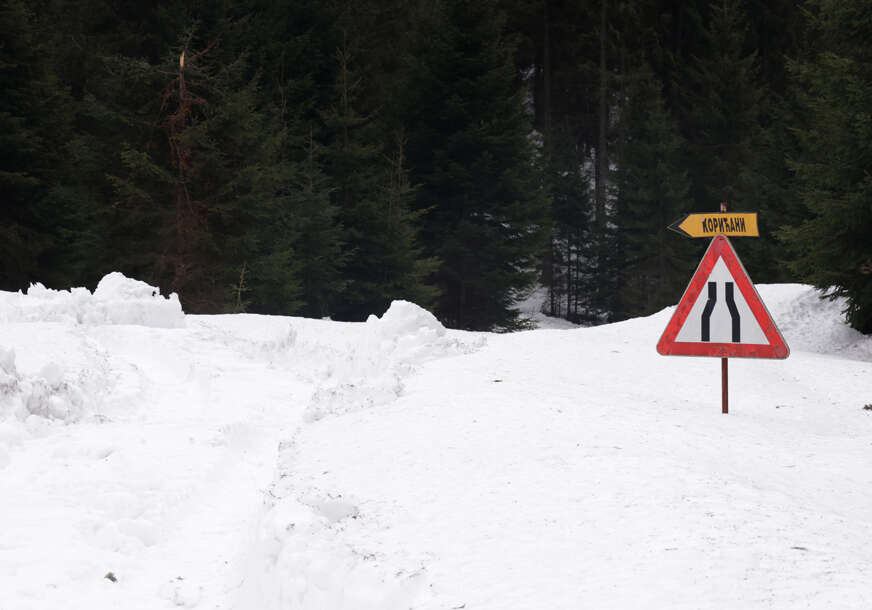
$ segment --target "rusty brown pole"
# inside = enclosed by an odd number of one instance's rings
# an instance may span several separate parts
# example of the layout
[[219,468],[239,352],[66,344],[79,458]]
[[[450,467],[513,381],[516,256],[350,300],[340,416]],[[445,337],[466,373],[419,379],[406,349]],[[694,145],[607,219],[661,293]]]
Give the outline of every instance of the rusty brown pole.
[[[724,357],[722,360],[721,373],[722,371],[722,414],[728,414],[728,358]],[[720,202],[720,210],[723,214],[727,212],[727,202]]]

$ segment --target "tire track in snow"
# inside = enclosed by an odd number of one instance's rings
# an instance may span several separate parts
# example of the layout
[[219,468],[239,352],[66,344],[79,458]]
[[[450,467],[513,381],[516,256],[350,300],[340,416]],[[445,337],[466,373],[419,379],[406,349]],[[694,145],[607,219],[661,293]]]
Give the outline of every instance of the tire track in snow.
[[396,401],[404,392],[404,381],[430,360],[474,352],[485,344],[484,334],[447,332],[432,314],[410,303],[396,300],[381,318],[372,317],[364,324],[342,326],[342,335],[328,337],[299,334],[297,348],[314,374],[315,387],[304,413],[302,427],[280,447],[277,476],[264,498],[264,507],[248,561],[251,566],[235,603],[238,608],[321,610],[407,610],[426,589],[427,575],[424,566],[387,564],[363,550],[347,546],[341,533],[359,520],[369,519],[350,497],[300,487],[294,476],[298,436],[322,421],[384,407]]

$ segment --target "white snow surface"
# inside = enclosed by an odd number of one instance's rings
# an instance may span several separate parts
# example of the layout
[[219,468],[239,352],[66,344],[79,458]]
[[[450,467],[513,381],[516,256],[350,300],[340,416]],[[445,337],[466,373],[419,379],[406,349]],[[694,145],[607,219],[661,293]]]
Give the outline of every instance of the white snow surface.
[[15,322],[60,322],[92,325],[111,324],[129,324],[154,327],[174,328],[184,326],[185,318],[177,295],[173,293],[168,297],[161,297],[159,289],[137,280],[128,278],[118,272],[113,272],[101,279],[93,294],[86,288],[74,288],[68,291],[51,290],[39,283],[31,285],[25,294],[0,291],[0,321],[8,323]]
[[428,311],[402,300],[362,324],[259,315],[185,316],[174,294],[167,299],[145,283],[111,273],[95,290],[52,291],[35,284],[24,294],[0,293],[0,610],[58,609],[395,610],[419,609],[872,608],[872,436],[872,377],[872,339],[845,326],[841,301],[824,301],[807,285],[764,285],[757,288],[792,349],[788,361],[730,359],[730,415],[720,414],[720,364],[717,359],[661,357],[654,347],[673,310],[612,325],[493,334],[446,330]]

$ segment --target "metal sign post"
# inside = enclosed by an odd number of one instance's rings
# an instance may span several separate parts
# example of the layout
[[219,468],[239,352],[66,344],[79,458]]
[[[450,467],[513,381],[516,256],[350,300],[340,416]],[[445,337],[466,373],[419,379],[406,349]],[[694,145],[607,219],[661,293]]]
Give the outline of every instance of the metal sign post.
[[[722,384],[722,414],[728,414],[728,357],[723,357],[721,362]],[[720,202],[720,212],[724,214],[727,213],[727,209],[728,205],[727,202]],[[756,233],[756,213],[755,215],[755,231]]]
[[[663,355],[704,356],[721,358],[722,413],[728,414],[728,357],[785,359],[789,356],[789,348],[777,328],[725,233],[726,229],[714,236],[657,345],[657,351]],[[721,215],[731,216],[726,212],[726,203],[721,203]],[[753,235],[749,231],[741,235]]]

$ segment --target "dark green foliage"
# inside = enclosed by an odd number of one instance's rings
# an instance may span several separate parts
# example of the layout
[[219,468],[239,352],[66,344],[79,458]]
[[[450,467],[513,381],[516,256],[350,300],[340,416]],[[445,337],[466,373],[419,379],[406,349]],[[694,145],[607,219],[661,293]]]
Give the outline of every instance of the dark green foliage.
[[691,242],[662,229],[690,208],[688,178],[682,166],[682,141],[662,102],[659,82],[644,69],[636,73],[627,87],[628,102],[621,112],[619,131],[621,138],[614,179],[617,194],[615,202],[617,289],[614,317],[618,319],[650,314],[678,301],[697,261],[698,253]]
[[866,2],[831,2],[822,0],[810,3],[818,51],[806,61],[792,63],[792,71],[796,78],[802,122],[795,132],[800,145],[791,165],[796,174],[802,203],[810,214],[809,220],[784,228],[783,235],[798,254],[792,266],[799,275],[832,296],[848,297],[847,317],[852,326],[865,333],[872,332],[872,202],[872,65],[872,7]]
[[343,8],[339,21],[343,37],[334,54],[336,79],[330,108],[321,113],[329,143],[325,150],[326,170],[335,186],[332,197],[345,230],[343,251],[347,284],[333,311],[338,319],[365,320],[369,314],[385,312],[393,299],[407,299],[431,308],[436,291],[426,283],[426,277],[435,270],[435,261],[424,258],[417,243],[417,226],[420,214],[410,213],[410,204],[414,192],[409,185],[405,160],[406,141],[401,129],[386,121],[381,109],[388,101],[382,91],[373,88],[370,80],[383,71],[374,68],[385,60],[371,49],[376,43],[369,28],[387,17],[379,11],[367,12],[368,5],[354,3]]
[[594,193],[591,168],[596,149],[598,100],[592,96],[598,89],[599,11],[590,2],[525,2],[516,0],[502,3],[507,7],[509,27],[519,33],[516,60],[528,80],[542,160],[538,167],[543,185],[551,200],[547,223],[547,242],[542,261],[541,281],[549,294],[543,309],[546,313],[576,321],[589,320],[592,308],[590,289],[594,234]]
[[[30,3],[16,0],[4,0],[0,5],[0,31],[3,35],[0,45],[0,171],[0,289],[15,290],[35,281],[52,282],[58,275],[58,261],[52,259],[52,253],[58,246],[58,236],[54,223],[57,211],[52,209],[52,193],[60,175],[58,169],[63,157],[57,145],[65,133],[68,116],[66,112],[67,95],[53,77],[45,56],[44,33],[37,17],[29,8]],[[51,269],[43,270],[44,264],[50,264]]]
[[[759,215],[761,234],[759,239],[743,240],[737,245],[741,256],[752,277],[759,282],[783,281],[790,278],[778,257],[783,248],[773,237],[776,230],[789,216],[792,205],[787,187],[789,180],[784,162],[785,146],[776,93],[761,79],[761,63],[756,46],[748,42],[762,36],[748,20],[748,10],[762,11],[760,7],[736,0],[726,0],[709,5],[701,47],[693,55],[679,90],[680,122],[690,155],[685,163],[691,183],[691,211],[719,211],[721,202],[727,202],[729,211],[756,211]],[[775,59],[768,56],[767,69],[773,73]]]
[[569,131],[558,127],[551,139],[549,162],[546,167],[546,176],[550,183],[551,208],[550,227],[550,244],[546,259],[546,267],[543,273],[543,283],[549,288],[549,297],[546,306],[547,314],[578,322],[588,320],[591,305],[588,295],[589,283],[586,279],[588,270],[587,262],[592,255],[590,222],[592,192],[584,171],[575,138],[571,137]]
[[[736,243],[755,281],[804,280],[848,298],[851,323],[870,331],[869,199],[870,17],[865,2],[810,0],[801,6],[787,0],[483,0],[303,0],[218,2],[98,0],[0,1],[0,288],[15,291],[36,280],[54,287],[91,286],[113,269],[179,292],[187,312],[246,311],[362,320],[402,297],[432,308],[451,327],[510,329],[519,324],[512,306],[536,278],[550,291],[546,311],[587,324],[648,313],[675,301],[704,245],[665,231],[683,212],[716,210],[720,202],[760,214],[761,237]],[[177,60],[184,49],[188,63],[181,72]]]
[[535,169],[527,120],[524,114],[522,93],[515,76],[511,46],[502,36],[502,20],[493,3],[450,0],[437,4],[433,23],[428,24],[428,36],[417,49],[410,67],[409,96],[403,117],[408,130],[408,156],[412,182],[417,185],[415,209],[427,212],[422,237],[427,251],[442,261],[436,277],[441,293],[437,309],[440,316],[450,326],[469,329],[512,328],[517,325],[517,312],[512,307],[516,298],[531,286],[544,235],[545,202]]
[[[122,170],[109,176],[124,220],[112,224],[121,250],[118,262],[138,275],[145,275],[163,287],[179,293],[185,306],[197,311],[225,311],[228,307],[228,286],[232,285],[242,265],[248,261],[256,278],[257,261],[249,261],[257,246],[257,236],[248,230],[259,205],[268,205],[278,184],[270,184],[261,174],[272,160],[268,157],[276,147],[263,139],[265,117],[255,107],[256,88],[244,80],[244,61],[222,64],[212,55],[218,41],[214,40],[199,48],[183,48],[184,56],[173,54],[153,69],[130,59],[126,67],[150,72],[150,81],[162,86],[160,105],[154,114],[145,115],[143,128],[150,131],[145,149],[129,147],[121,152]],[[138,221],[128,228],[127,220],[133,218]]]
[[695,211],[718,211],[720,202],[726,201],[736,209],[744,209],[743,193],[738,186],[743,174],[751,166],[749,156],[759,143],[761,132],[760,120],[765,91],[759,80],[756,53],[744,50],[748,27],[739,0],[726,0],[713,5],[710,21],[705,31],[707,44],[700,55],[695,56],[682,85],[687,118],[684,131],[692,155],[689,163],[693,166],[691,194],[695,204]]
[[[324,317],[331,314],[344,293],[346,280],[343,275],[342,228],[337,221],[338,211],[330,201],[331,189],[328,179],[321,170],[318,161],[320,154],[310,132],[305,160],[297,165],[295,178],[280,192],[281,213],[277,215],[268,211],[257,224],[258,228],[269,231],[282,247],[271,246],[269,239],[265,240],[267,260],[274,263],[275,291],[288,290],[289,282],[288,271],[297,266],[296,276],[301,285],[300,294],[301,307],[291,309],[312,317]],[[285,312],[291,308],[279,298],[263,311],[271,313]],[[285,252],[284,256],[276,260],[276,252]],[[276,219],[282,222],[278,225],[269,225]],[[274,253],[269,256],[270,246]]]

